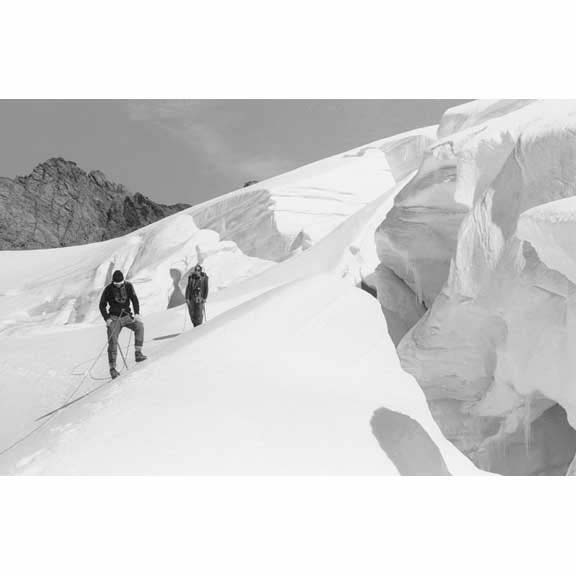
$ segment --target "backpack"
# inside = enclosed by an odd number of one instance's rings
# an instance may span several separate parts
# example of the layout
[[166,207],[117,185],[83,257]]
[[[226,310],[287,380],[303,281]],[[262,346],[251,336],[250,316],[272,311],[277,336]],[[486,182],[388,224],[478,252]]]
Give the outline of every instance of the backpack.
[[203,299],[202,296],[203,278],[203,274],[198,275],[193,273],[189,276],[188,281],[189,286],[190,290],[191,298],[195,303],[201,303]]

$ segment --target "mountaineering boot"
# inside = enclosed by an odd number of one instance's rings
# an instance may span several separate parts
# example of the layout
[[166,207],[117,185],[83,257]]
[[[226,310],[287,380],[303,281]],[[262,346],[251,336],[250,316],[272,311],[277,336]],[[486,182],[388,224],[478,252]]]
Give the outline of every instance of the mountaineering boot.
[[119,372],[117,371],[115,367],[111,367],[110,370],[110,375],[112,379],[114,379],[119,376]]
[[147,359],[147,355],[146,357],[140,350],[137,350],[135,353],[135,361],[137,362],[141,362]]

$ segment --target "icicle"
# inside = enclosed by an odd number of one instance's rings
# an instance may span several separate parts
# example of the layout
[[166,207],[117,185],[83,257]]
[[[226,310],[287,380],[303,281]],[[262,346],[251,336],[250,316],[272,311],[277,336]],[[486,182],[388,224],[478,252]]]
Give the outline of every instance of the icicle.
[[530,453],[531,441],[531,402],[532,396],[528,396],[524,406],[523,421],[524,441],[526,452],[527,457]]
[[417,269],[412,263],[409,257],[406,260],[406,265],[408,269],[409,274],[412,278],[415,288],[415,294],[418,304],[424,305],[423,286]]

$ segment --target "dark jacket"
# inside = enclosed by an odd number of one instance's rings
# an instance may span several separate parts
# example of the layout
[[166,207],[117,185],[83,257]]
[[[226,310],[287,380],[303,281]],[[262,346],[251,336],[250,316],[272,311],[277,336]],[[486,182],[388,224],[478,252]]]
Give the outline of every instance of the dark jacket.
[[185,299],[188,301],[194,302],[197,296],[203,300],[207,299],[209,290],[208,283],[208,276],[203,272],[199,273],[193,272],[189,277],[185,295]]
[[101,296],[99,308],[104,320],[107,320],[110,316],[114,316],[118,317],[126,313],[131,314],[130,302],[133,305],[135,314],[139,314],[140,309],[139,302],[131,282],[124,282],[123,286],[117,287],[112,283],[106,286]]

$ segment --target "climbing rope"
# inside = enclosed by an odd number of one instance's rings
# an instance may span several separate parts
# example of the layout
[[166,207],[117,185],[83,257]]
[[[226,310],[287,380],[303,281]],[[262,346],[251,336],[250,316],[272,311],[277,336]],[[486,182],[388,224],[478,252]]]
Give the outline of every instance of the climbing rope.
[[[41,423],[26,434],[1,451],[0,452],[0,457],[20,444],[40,429],[50,422],[57,412],[54,412]],[[88,375],[90,371],[94,366],[107,348],[108,342],[105,344],[91,366],[90,370],[86,371],[83,377],[79,383],[69,395],[64,403],[68,403],[81,387]]]
[[[92,376],[92,371],[101,357],[108,347],[112,333],[111,331],[106,342],[90,367],[84,374],[82,378],[78,384],[66,398],[60,407],[47,414],[42,418],[42,422],[22,437],[0,451],[0,457],[23,442],[40,429],[45,426],[57,415],[61,408],[68,405],[73,402],[73,399],[81,388],[87,377],[90,377],[94,380],[100,380],[100,378]],[[119,348],[126,370],[128,369],[126,358],[120,346]],[[127,351],[131,341],[131,334],[125,351]],[[120,316],[116,321],[120,322]],[[105,380],[111,380],[109,377]],[[76,365],[77,366],[83,363]]]
[[[106,381],[110,380],[110,377],[95,376],[92,371],[96,364],[92,364],[91,368],[86,371],[77,371],[78,367],[93,361],[94,357],[79,363],[75,365],[72,369],[70,373],[71,376],[84,376],[87,372],[91,380],[96,381]],[[128,354],[132,339],[132,332],[130,332],[129,338],[124,350],[123,352],[119,343],[118,348],[120,352],[123,360],[123,364],[127,367],[125,368],[128,369],[125,358]],[[123,373],[123,370],[118,372]],[[100,357],[98,355],[97,359]]]

